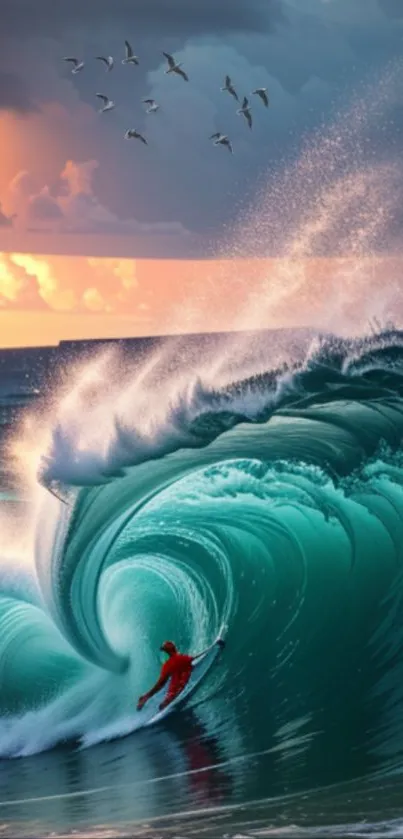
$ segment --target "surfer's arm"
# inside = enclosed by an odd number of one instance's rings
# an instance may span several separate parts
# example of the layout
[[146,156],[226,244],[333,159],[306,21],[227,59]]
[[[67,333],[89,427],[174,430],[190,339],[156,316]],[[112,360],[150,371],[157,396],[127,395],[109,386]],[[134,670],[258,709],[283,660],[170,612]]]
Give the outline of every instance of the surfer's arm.
[[162,689],[167,682],[170,677],[169,673],[164,672],[164,667],[158,680],[152,688],[146,693],[140,697],[137,706],[138,710],[140,710],[148,700]]
[[163,686],[167,683],[168,679],[168,677],[160,676],[158,680],[152,688],[145,695],[147,701],[149,699],[162,689]]
[[192,656],[192,662],[195,661],[204,656],[209,652],[216,646],[224,647],[225,643],[222,639],[218,639],[212,644],[204,650],[198,654]]
[[211,647],[209,647],[207,648],[198,654],[195,655],[191,657],[193,663],[194,662],[198,660],[198,659],[202,657],[213,648]]

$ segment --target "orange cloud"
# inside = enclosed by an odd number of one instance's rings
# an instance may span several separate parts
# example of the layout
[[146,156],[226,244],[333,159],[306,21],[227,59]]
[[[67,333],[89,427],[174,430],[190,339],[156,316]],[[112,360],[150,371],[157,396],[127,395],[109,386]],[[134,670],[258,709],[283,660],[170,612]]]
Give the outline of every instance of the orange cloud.
[[17,253],[0,253],[0,308],[47,308],[53,311],[76,312],[80,311],[114,313],[130,310],[135,312],[144,302],[136,277],[136,264],[134,260],[102,259],[87,257],[42,256]]
[[[17,116],[6,112],[0,113],[0,143],[2,151],[0,158],[0,194],[4,197],[13,178],[21,171],[28,171],[42,183],[53,179],[71,152],[71,139],[71,123],[74,118],[84,120],[84,126],[88,122],[82,108],[70,111],[62,106],[50,103],[43,106],[41,112],[32,114],[23,120]],[[90,142],[86,144],[90,149]]]
[[0,260],[0,303],[3,307],[10,303],[15,303],[24,287],[24,283],[18,272],[14,270],[14,266],[11,261],[8,255],[3,254]]
[[4,345],[53,342],[64,337],[109,337],[213,331],[311,326],[323,330],[352,333],[364,330],[375,313],[384,324],[390,318],[399,326],[403,317],[403,296],[401,289],[402,257],[380,257],[371,259],[347,258],[229,260],[225,261],[141,260],[112,258],[35,255],[12,252],[0,254],[0,343]]

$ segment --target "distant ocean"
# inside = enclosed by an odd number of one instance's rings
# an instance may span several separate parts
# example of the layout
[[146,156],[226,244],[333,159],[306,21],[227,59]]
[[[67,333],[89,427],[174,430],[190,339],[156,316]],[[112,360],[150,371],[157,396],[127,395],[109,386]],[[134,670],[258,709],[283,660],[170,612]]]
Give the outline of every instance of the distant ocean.
[[[250,339],[174,341],[132,361],[107,348],[71,372],[65,360],[57,385],[38,378],[23,385],[16,375],[0,383],[0,413],[3,428],[0,499],[1,564],[0,576],[0,833],[9,836],[164,837],[220,839],[279,836],[403,837],[403,332],[388,330],[357,341],[299,333],[261,333]],[[136,698],[157,679],[160,641],[172,637],[183,651],[199,651],[212,641],[223,621],[229,626],[226,650],[183,710],[147,730],[135,710]]]

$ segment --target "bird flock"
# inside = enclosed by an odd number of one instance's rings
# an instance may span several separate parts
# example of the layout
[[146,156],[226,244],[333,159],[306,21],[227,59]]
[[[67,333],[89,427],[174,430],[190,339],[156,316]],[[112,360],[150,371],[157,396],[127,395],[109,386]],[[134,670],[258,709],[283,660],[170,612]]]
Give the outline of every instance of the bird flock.
[[[189,82],[189,77],[183,68],[183,63],[177,61],[171,54],[163,52],[166,63],[165,75],[174,74],[180,76],[185,82]],[[242,103],[235,113],[244,118],[249,128],[252,129],[253,121],[252,110],[247,96],[243,96]],[[233,155],[233,146],[229,136],[220,132],[216,132],[209,137],[213,145],[227,148],[229,152]],[[121,60],[121,64],[136,66],[140,64],[140,60],[134,53],[130,43],[126,39],[125,44],[125,57]],[[98,113],[104,113],[112,110],[116,107],[115,102],[102,92],[94,94],[102,104]],[[226,75],[224,85],[220,88],[222,92],[228,93],[239,105],[239,96],[230,76]],[[64,61],[72,65],[71,73],[75,75],[83,70],[85,62],[74,57],[63,57]],[[149,145],[147,140],[141,132],[135,128],[129,128],[124,135],[124,139],[137,139],[145,145]],[[264,106],[268,109],[269,99],[266,87],[258,87],[250,93],[262,101]],[[111,73],[116,63],[112,56],[100,56],[95,56],[95,60],[101,62],[105,67],[106,73]],[[156,113],[160,109],[160,105],[152,98],[145,98],[141,101],[146,107],[146,114]]]

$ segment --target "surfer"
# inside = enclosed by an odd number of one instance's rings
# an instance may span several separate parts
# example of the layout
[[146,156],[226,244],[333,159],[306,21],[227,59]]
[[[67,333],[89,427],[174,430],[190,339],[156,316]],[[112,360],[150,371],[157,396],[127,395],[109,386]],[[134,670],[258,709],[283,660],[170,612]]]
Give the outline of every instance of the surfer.
[[[192,672],[192,663],[206,653],[205,651],[195,656],[186,655],[179,652],[172,641],[165,641],[162,645],[160,649],[168,655],[168,659],[162,667],[159,678],[155,685],[146,693],[139,698],[137,706],[137,710],[141,710],[149,699],[161,690],[170,679],[168,691],[163,701],[159,706],[159,710],[163,710],[168,705],[182,692],[189,680]],[[219,646],[224,646],[224,640],[218,639],[215,643]]]

